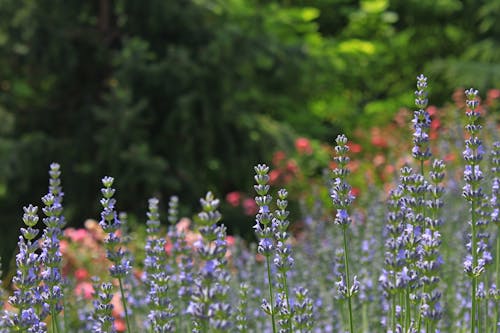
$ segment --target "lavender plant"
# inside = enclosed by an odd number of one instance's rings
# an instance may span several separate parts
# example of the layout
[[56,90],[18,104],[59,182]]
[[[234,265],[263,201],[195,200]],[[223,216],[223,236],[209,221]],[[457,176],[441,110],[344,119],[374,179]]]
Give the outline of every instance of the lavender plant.
[[[115,189],[112,187],[114,180],[112,177],[107,176],[102,179],[103,188],[101,190],[103,197],[101,203],[103,210],[101,213],[101,220],[99,223],[102,228],[107,234],[105,239],[106,255],[108,259],[113,263],[109,270],[112,278],[116,278],[118,280],[122,303],[124,310],[124,314],[127,326],[127,330],[131,333],[129,317],[127,309],[127,302],[123,285],[123,280],[131,271],[130,261],[126,258],[126,250],[121,245],[121,240],[118,232],[120,229],[121,224],[115,209],[116,201],[113,197],[115,193]],[[106,289],[108,288],[106,284]]]
[[[239,332],[406,332],[499,332],[500,234],[498,195],[500,180],[500,142],[489,143],[488,130],[498,130],[494,125],[481,127],[477,90],[467,90],[467,118],[463,177],[465,181],[462,191],[457,184],[452,163],[446,169],[443,161],[432,158],[435,146],[430,140],[435,123],[427,111],[427,78],[421,74],[417,79],[416,110],[413,115],[413,146],[411,154],[416,160],[402,167],[385,206],[377,187],[369,191],[370,199],[362,206],[354,199],[347,179],[349,175],[347,137],[337,136],[334,159],[336,167],[326,188],[315,187],[312,192],[314,205],[301,204],[303,215],[296,230],[291,226],[287,190],[271,191],[269,167],[263,164],[255,166],[255,201],[258,209],[254,227],[259,243],[246,245],[240,238],[231,246],[219,212],[219,200],[210,192],[201,200],[202,212],[196,215],[194,225],[179,216],[177,197],[171,197],[168,207],[168,232],[161,227],[159,199],[150,199],[145,226],[127,227],[125,213],[117,214],[112,177],[103,178],[101,227],[70,240],[73,229],[68,228],[62,244],[64,221],[62,210],[63,195],[60,178],[60,166],[54,162],[50,167],[49,193],[42,198],[44,218],[41,232],[36,228],[39,221],[37,206],[25,207],[13,282],[9,304],[0,317],[0,333],[23,332],[77,333],[84,332]],[[87,278],[63,264],[72,259],[68,249],[89,242],[95,244],[91,259],[108,257],[112,268],[93,283],[93,292],[86,289]],[[445,132],[449,141],[458,146],[464,143],[461,130]],[[327,223],[333,208],[323,204],[322,196],[334,203],[334,223]],[[488,173],[481,162],[490,153],[491,168]],[[458,263],[465,256],[465,275]],[[106,254],[97,247],[104,241]],[[467,215],[469,224],[461,223]],[[441,210],[446,202],[446,214]]]
[[481,139],[478,136],[482,126],[479,124],[480,114],[477,108],[479,104],[477,97],[478,91],[471,88],[466,91],[468,109],[466,113],[467,121],[465,128],[469,136],[465,142],[465,148],[463,155],[466,164],[464,174],[465,184],[463,188],[463,196],[470,205],[470,210],[471,218],[469,222],[471,228],[470,239],[467,246],[471,254],[464,260],[464,269],[471,280],[471,297],[472,301],[471,312],[471,333],[483,331],[483,323],[480,313],[478,294],[477,295],[479,279],[484,272],[488,261],[486,245],[481,239],[478,228],[479,230],[485,222],[481,217],[480,209],[481,203],[485,198],[481,182],[483,179],[483,174],[480,168],[480,163],[483,158],[484,150]]
[[17,313],[6,312],[4,321],[11,332],[21,332],[40,333],[48,331],[46,325],[40,318],[47,309],[43,307],[45,303],[39,291],[40,276],[38,270],[40,261],[39,256],[36,252],[39,243],[35,239],[39,232],[39,229],[34,229],[39,219],[37,212],[39,207],[30,205],[23,208],[24,212],[23,219],[26,228],[21,228],[21,235],[18,242],[19,252],[16,257],[16,274],[12,280],[16,287],[11,297],[9,297],[9,302],[13,307],[17,308]]
[[354,197],[351,193],[351,187],[346,181],[346,177],[349,173],[347,166],[350,160],[347,154],[349,149],[347,145],[347,138],[343,135],[336,137],[336,143],[335,150],[337,155],[333,158],[337,165],[333,172],[334,185],[331,191],[331,196],[333,204],[337,211],[334,222],[341,227],[342,231],[343,241],[344,257],[345,271],[337,285],[340,294],[347,300],[349,321],[349,332],[354,333],[352,298],[359,290],[359,283],[355,275],[351,284],[349,265],[349,252],[347,236],[348,225],[352,222],[348,212],[349,207],[354,199]]
[[198,215],[199,231],[203,238],[197,242],[196,247],[197,254],[201,260],[199,264],[201,266],[197,276],[195,277],[191,301],[188,307],[187,311],[193,318],[193,332],[208,332],[209,330],[219,332],[229,329],[232,325],[231,320],[230,306],[227,300],[227,296],[229,289],[229,282],[230,276],[226,269],[227,263],[225,256],[227,247],[226,240],[226,229],[224,225],[217,225],[222,216],[217,209],[219,204],[219,200],[215,198],[211,192],[208,192],[204,198],[200,200],[202,211]]
[[169,294],[169,287],[170,279],[165,248],[166,240],[159,235],[160,227],[160,218],[158,205],[159,200],[152,197],[149,201],[149,206],[147,226],[148,237],[145,250],[147,255],[144,264],[145,269],[144,280],[149,289],[148,302],[149,313],[148,317],[151,327],[152,332],[158,333],[171,332],[175,331],[175,327],[173,323],[173,308]]
[[272,198],[268,193],[270,188],[268,184],[269,180],[269,167],[263,164],[259,164],[253,168],[256,174],[254,178],[257,184],[253,186],[257,194],[255,201],[259,208],[259,212],[256,216],[256,222],[254,226],[255,232],[259,240],[257,249],[258,253],[264,256],[266,260],[267,274],[267,281],[269,289],[269,293],[270,303],[264,298],[262,302],[262,308],[266,314],[270,315],[272,324],[273,333],[276,333],[275,307],[274,300],[273,281],[271,273],[271,263],[270,258],[275,248],[274,239],[272,228],[272,220],[273,216],[269,206],[271,202]]

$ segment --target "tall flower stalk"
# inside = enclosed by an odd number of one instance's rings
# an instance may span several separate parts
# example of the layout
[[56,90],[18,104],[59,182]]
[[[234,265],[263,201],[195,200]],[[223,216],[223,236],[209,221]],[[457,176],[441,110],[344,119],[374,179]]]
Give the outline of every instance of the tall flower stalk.
[[492,186],[490,202],[491,208],[490,218],[492,223],[496,226],[496,238],[495,271],[495,294],[493,297],[495,301],[495,312],[494,325],[496,325],[496,332],[500,332],[500,302],[499,298],[500,294],[500,235],[500,206],[499,202],[500,192],[500,141],[498,141],[493,144],[493,148],[491,152],[491,165],[492,163],[491,172],[493,177],[492,182]]
[[113,197],[116,189],[112,188],[114,178],[107,176],[102,179],[103,188],[101,190],[103,197],[100,202],[103,208],[101,215],[101,219],[99,223],[102,228],[107,234],[105,240],[106,255],[113,265],[109,269],[111,277],[115,278],[118,280],[122,303],[124,310],[124,314],[128,332],[131,332],[129,316],[127,308],[127,302],[124,289],[123,282],[126,276],[130,273],[131,269],[130,261],[127,258],[126,251],[122,246],[122,242],[119,233],[121,223],[118,217],[115,209],[116,201]]
[[272,200],[272,196],[268,194],[270,187],[268,184],[269,180],[269,167],[264,164],[259,164],[253,168],[256,174],[254,178],[257,184],[253,186],[257,194],[255,201],[259,208],[259,210],[256,216],[256,222],[254,226],[255,232],[259,240],[257,249],[258,253],[264,256],[266,260],[267,274],[267,278],[269,289],[270,302],[264,299],[262,303],[262,308],[266,314],[270,315],[272,323],[273,333],[277,333],[275,318],[275,307],[274,300],[273,281],[271,273],[271,262],[270,258],[275,248],[272,224],[273,215],[269,206]]
[[227,261],[225,257],[227,249],[226,236],[226,226],[218,224],[222,216],[218,210],[219,200],[215,198],[211,192],[208,192],[204,198],[200,199],[202,210],[197,217],[198,230],[202,236],[202,240],[196,241],[195,246],[200,262],[201,267],[198,275],[195,279],[190,303],[187,312],[192,315],[194,322],[193,332],[221,332],[230,329],[232,325],[231,320],[230,306],[227,301],[230,277],[227,268]]
[[412,120],[413,126],[415,131],[413,135],[413,141],[414,145],[412,152],[413,157],[420,162],[420,174],[424,176],[424,162],[430,158],[431,154],[429,144],[429,132],[431,121],[430,115],[425,109],[428,103],[427,94],[427,78],[422,74],[417,77],[417,89],[415,92],[415,104],[420,109],[414,110],[414,116]]
[[349,148],[347,145],[347,138],[343,135],[339,135],[336,139],[336,144],[335,149],[336,155],[333,160],[337,163],[337,167],[333,171],[333,186],[331,190],[331,196],[334,206],[337,210],[334,223],[340,226],[342,230],[344,253],[344,262],[345,274],[338,283],[338,288],[342,296],[347,299],[349,320],[349,328],[351,333],[355,332],[354,331],[352,300],[353,295],[358,292],[360,286],[355,275],[351,284],[349,265],[349,251],[347,235],[348,228],[351,223],[351,218],[348,212],[349,208],[355,197],[351,194],[351,187],[346,181],[346,176],[350,173],[347,165],[350,160],[347,154]]
[[293,310],[291,307],[288,277],[288,273],[293,266],[294,261],[291,254],[291,248],[287,241],[289,237],[288,229],[289,225],[287,218],[289,213],[286,209],[288,203],[287,199],[288,193],[285,189],[280,189],[277,194],[278,199],[276,200],[277,208],[274,213],[274,217],[272,222],[274,231],[274,237],[276,241],[276,250],[274,262],[277,272],[277,287],[278,297],[281,301],[276,303],[279,306],[277,315],[279,320],[280,327],[280,332],[294,332],[293,327]]
[[469,202],[471,215],[469,223],[471,227],[470,240],[468,244],[470,254],[464,262],[464,269],[471,281],[472,286],[471,291],[472,306],[471,307],[471,333],[482,332],[482,321],[478,314],[479,308],[477,292],[479,278],[484,272],[486,263],[482,258],[483,249],[478,239],[478,229],[481,221],[479,210],[484,197],[481,181],[483,180],[483,174],[480,168],[480,163],[483,158],[483,149],[482,142],[478,136],[482,127],[479,123],[480,113],[477,109],[479,103],[477,99],[478,91],[472,88],[465,91],[467,99],[466,104],[468,109],[466,110],[467,122],[465,129],[469,136],[465,141],[465,148],[463,155],[466,164],[464,172],[464,176],[465,184],[463,188],[463,197]]
[[59,322],[58,315],[63,309],[63,288],[62,265],[62,256],[60,250],[60,240],[62,236],[62,229],[65,225],[65,221],[62,212],[63,208],[62,203],[64,193],[62,191],[60,176],[60,165],[56,163],[51,163],[49,173],[49,193],[42,198],[44,205],[42,210],[46,217],[42,219],[46,227],[41,238],[40,245],[42,251],[40,257],[41,263],[43,267],[41,275],[45,297],[48,304],[51,317],[51,323],[53,332],[59,332]]
[[148,316],[151,326],[152,332],[157,333],[172,332],[176,330],[173,324],[173,307],[169,295],[169,285],[170,279],[167,268],[167,258],[165,250],[165,239],[159,235],[160,229],[160,217],[158,205],[159,200],[155,198],[149,199],[147,227],[147,232],[148,236],[145,248],[146,252],[146,256],[144,264],[145,270],[144,280],[149,287],[148,304],[150,310]]
[[21,235],[18,244],[19,248],[19,252],[16,256],[16,274],[13,278],[13,282],[16,288],[9,299],[9,303],[14,307],[18,309],[18,312],[7,316],[6,323],[12,332],[19,332],[42,333],[47,332],[46,324],[40,319],[40,311],[37,311],[41,302],[40,296],[37,291],[39,286],[40,278],[38,275],[39,257],[35,252],[38,247],[38,243],[35,239],[39,232],[35,227],[39,219],[37,212],[39,207],[30,205],[23,208],[24,214],[22,218],[26,228],[21,228]]

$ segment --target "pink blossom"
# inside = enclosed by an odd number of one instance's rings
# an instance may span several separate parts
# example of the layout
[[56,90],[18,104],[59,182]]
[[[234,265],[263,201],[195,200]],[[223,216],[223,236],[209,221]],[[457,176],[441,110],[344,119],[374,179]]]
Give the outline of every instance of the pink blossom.
[[87,270],[84,268],[78,268],[74,273],[75,278],[79,281],[85,280],[89,278],[89,274]]
[[310,142],[309,139],[302,137],[300,137],[296,139],[295,144],[296,149],[299,154],[305,154],[309,155],[312,154],[313,150]]
[[226,200],[231,206],[235,207],[239,206],[242,198],[241,193],[236,191],[232,191],[234,192],[229,192],[226,196]]
[[246,198],[243,202],[244,213],[249,216],[255,215],[257,213],[258,209],[257,205],[254,200],[250,198]]
[[76,286],[74,291],[77,296],[80,296],[84,298],[85,299],[91,299],[94,292],[94,289],[91,283],[84,281],[83,282],[79,282]]
[[86,238],[88,237],[88,233],[87,230],[83,229],[79,229],[69,228],[65,230],[65,232],[66,236],[75,242],[82,242]]

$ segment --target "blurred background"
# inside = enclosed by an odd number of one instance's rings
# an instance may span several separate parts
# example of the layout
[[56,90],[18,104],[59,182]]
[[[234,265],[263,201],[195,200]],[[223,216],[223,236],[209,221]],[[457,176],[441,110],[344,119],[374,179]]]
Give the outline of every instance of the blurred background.
[[[66,0],[0,0],[0,251],[5,267],[11,260],[21,225],[22,207],[30,203],[41,205],[41,197],[47,192],[49,163],[61,163],[65,213],[69,226],[81,226],[86,219],[99,217],[100,179],[106,175],[115,176],[119,209],[128,212],[134,223],[144,223],[148,197],[157,196],[162,200],[164,214],[169,195],[177,194],[181,200],[181,215],[189,216],[198,209],[198,199],[209,189],[223,200],[223,214],[231,232],[248,235],[252,226],[251,203],[254,165],[261,162],[279,164],[278,158],[294,152],[309,153],[309,148],[331,143],[341,131],[349,136],[379,128],[393,121],[402,108],[412,108],[415,77],[423,71],[430,79],[430,99],[433,104],[445,106],[458,86],[473,86],[483,92],[500,87],[500,2],[496,0],[260,0]],[[319,162],[310,166],[310,174],[321,173]],[[294,164],[287,163],[287,170],[293,173]],[[321,161],[330,159],[327,154],[317,157]]]

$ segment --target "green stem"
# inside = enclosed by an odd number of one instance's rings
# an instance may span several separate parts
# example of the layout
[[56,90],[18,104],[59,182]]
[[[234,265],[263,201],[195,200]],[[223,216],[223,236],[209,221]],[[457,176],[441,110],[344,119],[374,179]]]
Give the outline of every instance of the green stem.
[[290,332],[293,332],[292,317],[292,310],[290,306],[289,297],[289,288],[288,288],[286,272],[283,275],[283,284],[285,291],[287,308],[289,311],[289,328]]
[[[396,316],[397,294],[395,293],[392,298],[392,310],[391,308],[392,314],[392,332],[395,332],[396,326]],[[395,284],[394,285],[395,287]]]
[[125,318],[127,327],[127,330],[129,333],[132,332],[130,328],[129,319],[127,308],[126,300],[125,295],[123,288],[122,279],[120,278],[118,278],[120,291],[121,295],[122,302],[124,309]]
[[[499,224],[497,232],[496,247],[496,260],[495,264],[496,268],[496,285],[497,291],[500,287],[500,226]],[[495,329],[493,332],[499,333],[500,332],[498,328],[498,322],[500,319],[500,302],[496,302],[495,311],[495,322],[494,320]]]
[[51,311],[50,310],[51,314],[52,329],[54,333],[59,333],[59,327],[57,318],[57,314],[56,313],[54,304],[52,304],[50,305]]
[[276,333],[275,314],[274,311],[274,301],[272,284],[271,273],[270,264],[270,260],[269,255],[266,255],[267,272],[268,276],[269,290],[270,298],[271,314],[273,333]]
[[[473,271],[477,267],[478,261],[477,255],[476,224],[475,203],[473,200],[471,203],[471,227],[472,231],[471,238],[471,247],[472,261],[473,261],[472,265]],[[471,333],[475,333],[476,323],[478,319],[476,318],[477,306],[476,292],[477,288],[477,277],[473,275],[472,280],[472,284],[471,297],[472,301],[471,312]],[[474,167],[472,167],[473,176],[474,178]]]
[[410,293],[410,287],[406,287],[405,294],[405,331],[406,333],[409,329],[411,321],[411,312]]
[[350,288],[349,269],[348,250],[347,241],[347,237],[346,233],[347,229],[347,225],[343,225],[342,228],[343,232],[344,254],[344,258],[346,273],[346,280],[347,294],[348,292],[347,299],[348,303],[349,321],[350,332],[352,333],[354,332],[353,325],[352,308],[351,299]]

